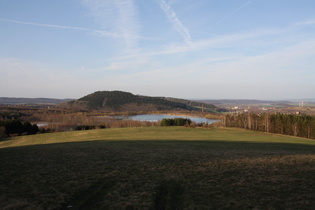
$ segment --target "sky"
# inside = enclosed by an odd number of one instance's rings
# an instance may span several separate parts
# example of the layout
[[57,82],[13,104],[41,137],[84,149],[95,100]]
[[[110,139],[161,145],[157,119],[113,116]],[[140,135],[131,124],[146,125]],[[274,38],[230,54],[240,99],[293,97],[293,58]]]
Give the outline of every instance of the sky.
[[190,99],[265,99],[269,100],[315,98],[315,0],[127,0],[0,0],[0,97],[14,97],[79,98],[96,91],[111,90],[119,90],[147,96],[160,96]]

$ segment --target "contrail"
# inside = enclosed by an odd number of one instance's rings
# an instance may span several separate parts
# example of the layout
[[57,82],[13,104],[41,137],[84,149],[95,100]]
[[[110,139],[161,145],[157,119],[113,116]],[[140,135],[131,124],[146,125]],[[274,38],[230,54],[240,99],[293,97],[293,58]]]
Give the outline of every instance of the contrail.
[[90,10],[90,14],[94,19],[97,23],[101,25],[108,30],[112,31],[121,35],[125,42],[127,49],[131,49],[136,47],[137,43],[137,38],[140,38],[140,30],[141,26],[138,20],[138,13],[136,5],[134,0],[84,0],[84,5]]
[[119,32],[126,35],[125,40],[127,48],[132,48],[136,45],[137,41],[136,39],[130,38],[130,35],[137,38],[137,34],[139,34],[138,28],[140,28],[137,19],[137,11],[135,6],[133,0],[129,0],[121,1],[114,0],[115,9],[117,10],[116,17],[117,24],[119,29]]
[[170,6],[170,5],[165,2],[165,0],[160,0],[160,5],[162,9],[166,14],[170,22],[173,24],[175,28],[180,34],[183,38],[186,43],[190,43],[191,42],[191,38],[189,30],[183,25],[179,19],[176,14]]
[[211,26],[213,27],[217,25],[222,22],[228,18],[241,9],[245,7],[253,1],[251,0],[250,0],[244,4],[236,9],[232,11],[232,12],[225,16],[214,24]]
[[59,25],[45,24],[29,22],[21,21],[17,20],[5,19],[0,18],[0,21],[2,21],[20,24],[37,26],[53,28],[67,29],[85,31],[92,32],[100,35],[103,36],[114,38],[126,38],[126,36],[130,38],[139,39],[155,40],[156,38],[145,37],[141,36],[136,36],[125,34],[114,33],[102,30],[88,29],[89,28],[78,27]]

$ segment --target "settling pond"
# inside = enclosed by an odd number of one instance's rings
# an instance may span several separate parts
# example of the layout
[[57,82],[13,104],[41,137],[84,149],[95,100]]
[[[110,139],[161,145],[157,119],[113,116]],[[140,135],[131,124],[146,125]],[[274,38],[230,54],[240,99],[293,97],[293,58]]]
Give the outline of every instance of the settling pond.
[[204,123],[211,124],[215,122],[216,122],[220,121],[216,119],[211,119],[196,117],[187,116],[173,115],[160,115],[146,114],[148,115],[143,115],[125,116],[117,116],[114,118],[124,120],[146,121],[155,122],[160,121],[163,119],[182,118],[187,118],[196,123]]

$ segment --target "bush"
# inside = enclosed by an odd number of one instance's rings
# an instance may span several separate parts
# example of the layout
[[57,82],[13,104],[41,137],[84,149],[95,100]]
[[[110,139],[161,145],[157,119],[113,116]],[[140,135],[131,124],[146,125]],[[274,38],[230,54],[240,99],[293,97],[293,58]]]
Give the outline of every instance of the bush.
[[93,125],[78,125],[76,128],[76,130],[90,130],[95,129],[95,126]]
[[23,123],[19,120],[9,120],[5,121],[0,121],[0,126],[5,128],[3,132],[3,128],[0,132],[0,136],[2,136],[5,131],[5,133],[6,136],[10,136],[17,135],[25,134],[29,135],[32,134],[36,134],[39,130],[37,125],[36,124],[32,124],[29,122],[25,122]]
[[0,126],[0,138],[5,137],[6,137],[6,130],[4,126]]
[[162,119],[161,123],[159,124],[162,126],[186,126],[184,125],[188,126],[192,123],[190,119],[186,118],[187,119],[181,118],[165,119],[166,118]]

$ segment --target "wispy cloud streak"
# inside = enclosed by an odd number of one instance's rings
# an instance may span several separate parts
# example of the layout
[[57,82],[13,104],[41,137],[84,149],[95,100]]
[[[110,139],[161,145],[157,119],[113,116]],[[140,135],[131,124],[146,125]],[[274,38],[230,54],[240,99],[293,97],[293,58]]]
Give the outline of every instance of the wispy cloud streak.
[[125,40],[127,47],[127,48],[131,48],[136,44],[136,40],[132,39],[128,39],[130,35],[135,36],[139,35],[138,34],[139,25],[137,21],[137,11],[135,6],[133,2],[133,0],[129,0],[119,1],[115,0],[115,5],[118,9],[119,18],[118,21],[119,23],[118,28],[119,26],[119,31],[125,35]]
[[190,43],[191,42],[191,38],[189,30],[185,27],[177,16],[177,15],[171,7],[170,5],[165,2],[165,0],[160,0],[160,6],[165,13],[166,13],[167,17],[172,24],[173,24],[175,28],[179,33],[182,37],[186,43]]
[[8,19],[4,19],[0,18],[0,21],[2,21],[20,24],[27,25],[31,25],[36,26],[53,28],[66,29],[84,31],[91,32],[96,34],[100,36],[103,36],[113,38],[121,38],[136,39],[153,40],[157,40],[161,38],[159,38],[149,37],[133,35],[131,34],[121,33],[117,33],[109,32],[104,30],[100,30],[85,28],[81,27],[69,26],[62,25],[46,24],[30,22],[15,20]]
[[[144,52],[139,54],[134,54],[126,57],[141,56],[149,56],[168,55],[182,53],[190,53],[204,50],[209,49],[220,49],[238,46],[242,47],[243,45],[251,40],[259,40],[267,36],[278,36],[287,32],[287,29],[271,29],[269,30],[258,30],[221,36],[212,37],[207,39],[192,42],[188,44],[180,44],[176,45],[173,44],[164,46],[157,50]],[[257,41],[257,47],[261,43]]]
[[138,40],[135,38],[139,37],[140,39],[139,33],[140,25],[138,22],[137,13],[137,9],[135,5],[133,0],[109,0],[105,1],[93,0],[83,0],[83,2],[90,10],[92,15],[99,24],[106,28],[110,28],[114,31],[119,34],[124,38],[125,42],[127,48],[132,48],[136,45]]
[[314,25],[315,23],[315,19],[309,19],[311,20],[307,20],[300,22],[296,23],[295,25],[299,26],[300,25]]
[[214,24],[213,23],[212,27],[215,26],[224,21],[240,10],[248,5],[253,1],[251,0],[249,0],[249,1],[237,8],[227,15],[222,18]]
[[60,25],[44,24],[38,23],[28,22],[16,20],[4,19],[0,19],[0,21],[10,22],[19,24],[28,25],[39,26],[44,27],[55,28],[66,29],[79,30],[84,31],[95,32],[103,35],[106,36],[114,38],[118,38],[124,36],[121,34],[113,33],[101,30],[97,30],[85,28],[79,27],[68,26]]

